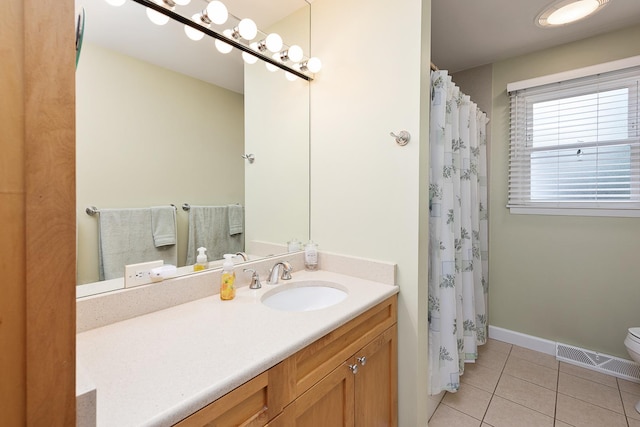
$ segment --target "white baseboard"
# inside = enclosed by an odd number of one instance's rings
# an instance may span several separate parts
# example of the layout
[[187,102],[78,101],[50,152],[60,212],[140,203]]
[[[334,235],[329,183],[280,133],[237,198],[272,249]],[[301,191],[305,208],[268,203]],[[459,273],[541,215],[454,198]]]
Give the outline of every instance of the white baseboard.
[[556,353],[556,342],[529,335],[514,331],[490,325],[489,328],[489,338],[494,339],[536,351],[551,355],[555,357]]
[[633,361],[599,353],[593,351],[572,346],[509,330],[502,328],[493,326],[489,326],[489,338],[494,339],[529,349],[554,356],[557,360],[627,380],[640,383],[640,365]]

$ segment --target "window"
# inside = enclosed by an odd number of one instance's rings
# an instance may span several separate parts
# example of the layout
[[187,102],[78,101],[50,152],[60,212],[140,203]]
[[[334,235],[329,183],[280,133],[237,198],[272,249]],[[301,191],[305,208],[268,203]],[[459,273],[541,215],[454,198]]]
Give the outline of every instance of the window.
[[639,107],[640,66],[510,91],[511,143],[509,161],[509,206],[514,213],[542,213],[588,215],[640,216],[640,168]]

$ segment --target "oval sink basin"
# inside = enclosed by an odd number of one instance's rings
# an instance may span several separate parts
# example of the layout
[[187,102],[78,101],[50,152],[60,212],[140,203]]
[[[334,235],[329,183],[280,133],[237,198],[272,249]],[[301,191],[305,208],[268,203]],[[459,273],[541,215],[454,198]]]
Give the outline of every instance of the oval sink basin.
[[344,300],[348,294],[346,290],[341,286],[335,283],[322,281],[301,281],[280,286],[271,290],[263,295],[262,299],[262,303],[273,309],[284,311],[293,311],[297,312],[318,310],[332,306]]

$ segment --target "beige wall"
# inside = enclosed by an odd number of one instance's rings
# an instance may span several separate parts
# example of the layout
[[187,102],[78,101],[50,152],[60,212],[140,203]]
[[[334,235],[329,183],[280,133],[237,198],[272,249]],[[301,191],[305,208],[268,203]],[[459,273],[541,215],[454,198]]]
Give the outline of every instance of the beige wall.
[[[262,60],[254,64],[245,66],[244,84],[245,92],[245,152],[255,154],[256,160],[253,164],[246,163],[245,173],[246,225],[246,242],[259,241],[282,244],[294,238],[305,243],[309,236],[309,81],[298,78],[294,81],[286,80],[283,69],[272,72],[267,70]],[[279,33],[287,43],[300,45],[307,55],[309,51],[309,7],[305,7],[279,22],[268,30]]]
[[[97,218],[88,216],[84,211],[87,206],[93,205],[99,208],[143,207],[158,205],[190,203],[196,205],[244,203],[244,138],[243,95],[207,83],[85,42],[76,75],[77,101],[77,210],[78,232],[78,284],[98,281]],[[188,223],[188,213],[177,209],[179,266],[185,263]]]
[[[430,25],[430,1],[404,0],[372,4],[364,0],[317,0],[312,3],[311,52],[323,60],[323,69],[311,86],[311,236],[323,250],[398,263],[397,282],[400,287],[399,304],[399,424],[406,427],[425,426],[427,418],[427,377],[426,373],[427,301],[426,253],[428,201],[428,131],[426,103],[429,99]],[[408,130],[413,138],[407,146],[401,148],[388,133]]]
[[490,267],[489,318],[492,325],[621,357],[628,358],[623,342],[628,327],[640,326],[640,218],[573,217],[567,216],[511,215],[506,207],[507,194],[509,134],[507,84],[513,82],[632,56],[640,55],[640,25],[627,29],[493,64],[493,93],[491,166]]

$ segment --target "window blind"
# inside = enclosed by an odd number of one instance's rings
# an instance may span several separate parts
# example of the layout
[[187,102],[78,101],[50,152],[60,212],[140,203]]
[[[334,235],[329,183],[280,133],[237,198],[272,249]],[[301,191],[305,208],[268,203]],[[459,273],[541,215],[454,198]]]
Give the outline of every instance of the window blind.
[[640,66],[624,69],[510,92],[510,135],[508,208],[598,209],[640,209],[640,165],[639,104]]

